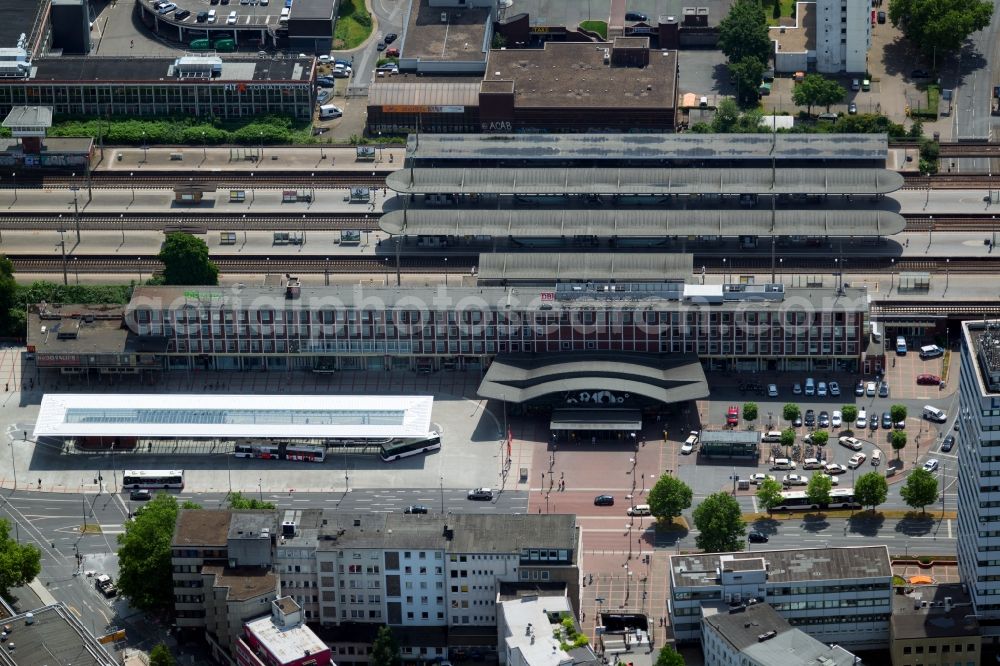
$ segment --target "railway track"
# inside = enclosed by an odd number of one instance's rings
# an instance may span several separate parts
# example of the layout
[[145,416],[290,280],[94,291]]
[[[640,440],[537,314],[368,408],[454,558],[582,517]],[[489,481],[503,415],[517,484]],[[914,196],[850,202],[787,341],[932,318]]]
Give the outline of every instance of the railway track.
[[[216,255],[211,258],[223,273],[237,274],[290,272],[307,274],[340,273],[367,273],[378,275],[395,270],[395,258],[390,256],[372,257],[327,257],[311,255],[276,254],[271,256],[259,255]],[[845,273],[862,273],[917,272],[967,274],[995,274],[1000,268],[1000,255],[995,260],[976,258],[955,258],[901,259],[894,262],[887,257],[853,257],[845,260]],[[110,274],[117,273],[154,272],[162,269],[162,265],[153,254],[134,258],[112,255],[74,255],[66,262],[70,270],[76,272]],[[418,254],[405,254],[400,257],[400,268],[408,273],[468,273],[478,262],[478,254],[428,255],[422,252]],[[749,272],[766,273],[771,270],[771,259],[766,256],[745,256],[728,258],[694,255],[694,265],[714,274]],[[834,263],[829,257],[795,256],[783,256],[778,273],[837,273]],[[18,272],[58,273],[63,271],[62,257],[49,255],[9,255]]]
[[[80,230],[91,231],[161,231],[182,230],[191,233],[206,233],[212,231],[332,231],[345,230],[376,231],[379,214],[346,214],[328,213],[284,214],[280,213],[256,214],[221,214],[217,213],[201,214],[136,214],[124,213],[117,215],[80,213]],[[75,231],[75,223],[73,214],[19,214],[8,216],[0,215],[0,223],[6,231],[58,230]]]
[[939,303],[927,301],[893,302],[875,301],[870,304],[870,312],[873,317],[882,317],[927,315],[944,317],[955,316],[990,316],[1000,314],[1000,302],[984,303]]
[[[108,189],[172,188],[179,185],[202,184],[212,186],[218,189],[233,188],[298,188],[340,188],[352,186],[384,187],[386,172],[380,173],[372,168],[366,170],[293,172],[217,170],[195,171],[169,171],[136,174],[119,172],[97,171],[91,173],[91,186]],[[86,187],[85,177],[61,175],[48,175],[40,177],[18,179],[18,187],[44,188],[49,187]],[[10,186],[4,181],[3,186]]]
[[1000,187],[1000,176],[989,174],[939,174],[934,176],[904,175],[904,189],[990,189]]
[[995,215],[940,215],[918,214],[906,214],[902,216],[906,219],[906,231],[918,232],[929,231],[972,232],[991,232],[998,229],[998,222]]

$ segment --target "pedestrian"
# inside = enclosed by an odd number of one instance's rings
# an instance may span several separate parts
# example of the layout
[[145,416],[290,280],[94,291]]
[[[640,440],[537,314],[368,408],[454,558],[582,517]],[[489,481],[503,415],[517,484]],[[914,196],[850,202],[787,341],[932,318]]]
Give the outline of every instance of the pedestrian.
[[581,614],[581,622],[585,622],[586,620],[586,615],[585,611],[582,611]]
[[134,48],[134,40],[130,40],[130,49]]

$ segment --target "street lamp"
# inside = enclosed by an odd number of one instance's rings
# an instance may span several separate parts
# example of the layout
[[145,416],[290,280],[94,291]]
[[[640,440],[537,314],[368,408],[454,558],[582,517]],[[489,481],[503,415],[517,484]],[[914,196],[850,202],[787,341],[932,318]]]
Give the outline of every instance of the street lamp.
[[76,279],[76,284],[79,285],[79,274],[78,263],[79,257],[77,256],[73,256],[74,262],[74,267]]
[[143,146],[143,153],[144,151],[143,163],[147,162],[148,156],[148,148],[146,140],[146,132],[144,131],[142,132]]
[[448,259],[446,256],[444,259],[445,285],[447,287],[448,285],[448,276],[447,263]]
[[948,289],[950,276],[950,258],[946,258],[946,283],[944,291],[944,294],[946,294]]
[[141,257],[137,257],[137,262],[139,278],[139,283],[141,286],[142,280],[142,270]]
[[135,198],[134,172],[130,172],[130,173],[131,199],[130,205],[134,204]]
[[74,185],[69,188],[73,192],[74,200],[74,217],[77,240],[78,245],[81,241],[80,226],[80,222],[78,206],[78,193],[79,187]]

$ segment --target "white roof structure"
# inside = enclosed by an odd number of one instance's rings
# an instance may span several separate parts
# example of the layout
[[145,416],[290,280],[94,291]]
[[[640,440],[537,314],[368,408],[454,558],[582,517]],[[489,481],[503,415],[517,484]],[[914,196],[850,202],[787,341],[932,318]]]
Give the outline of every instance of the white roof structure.
[[246,628],[275,660],[277,664],[282,665],[292,663],[299,663],[310,655],[314,655],[330,649],[305,623],[298,623],[291,626],[281,626],[275,622],[272,616],[268,615],[245,623]]
[[425,436],[431,429],[432,396],[316,395],[93,394],[46,394],[43,398],[34,431],[36,437],[80,437],[84,436],[160,438],[351,438],[405,438]]

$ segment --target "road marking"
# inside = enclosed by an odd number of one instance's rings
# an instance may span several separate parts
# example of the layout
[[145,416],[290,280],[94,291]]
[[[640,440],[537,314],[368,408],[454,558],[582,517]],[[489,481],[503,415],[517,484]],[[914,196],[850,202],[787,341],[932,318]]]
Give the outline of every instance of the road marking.
[[948,518],[947,522],[948,538],[951,539],[952,537],[952,520]]

